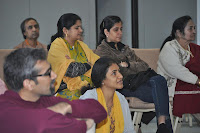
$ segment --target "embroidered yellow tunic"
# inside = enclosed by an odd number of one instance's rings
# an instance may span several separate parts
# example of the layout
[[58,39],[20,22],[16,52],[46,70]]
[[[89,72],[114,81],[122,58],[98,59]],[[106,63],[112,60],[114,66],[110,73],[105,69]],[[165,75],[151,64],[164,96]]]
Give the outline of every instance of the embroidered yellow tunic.
[[[85,73],[85,74],[74,78],[68,77],[65,76],[66,71],[71,62],[79,62],[84,63],[89,62],[93,65],[95,62],[99,57],[98,55],[94,54],[92,50],[84,43],[81,41],[77,40],[75,44],[73,50],[72,48],[69,44],[65,42],[63,38],[58,38],[52,42],[51,47],[48,53],[48,57],[47,59],[50,63],[52,67],[52,69],[57,75],[55,86],[55,91],[57,91],[62,81],[66,83],[68,87],[57,95],[58,96],[69,99],[70,100],[78,99],[80,95],[80,91],[81,87],[85,86],[89,83],[91,83],[91,72],[92,68]],[[66,55],[70,57],[72,59],[67,59],[66,56]]]

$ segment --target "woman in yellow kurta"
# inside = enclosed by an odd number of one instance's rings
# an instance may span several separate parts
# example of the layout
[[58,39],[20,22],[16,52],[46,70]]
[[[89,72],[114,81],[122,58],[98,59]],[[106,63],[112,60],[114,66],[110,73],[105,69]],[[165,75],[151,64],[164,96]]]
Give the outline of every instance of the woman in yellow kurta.
[[79,99],[80,95],[81,95],[80,90],[82,86],[93,85],[91,81],[91,71],[92,67],[95,62],[95,61],[100,57],[93,53],[93,52],[84,42],[80,41],[83,32],[82,27],[81,19],[78,15],[70,13],[61,16],[57,24],[57,33],[53,36],[51,38],[51,43],[48,54],[48,60],[52,66],[52,70],[57,74],[57,77],[55,85],[55,91],[57,92],[57,96],[71,100]]

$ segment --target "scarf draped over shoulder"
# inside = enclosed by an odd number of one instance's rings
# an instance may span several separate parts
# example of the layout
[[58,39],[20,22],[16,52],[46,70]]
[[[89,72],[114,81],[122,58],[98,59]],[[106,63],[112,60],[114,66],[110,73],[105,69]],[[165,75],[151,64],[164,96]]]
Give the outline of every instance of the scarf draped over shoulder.
[[[67,88],[72,91],[74,90],[81,89],[82,86],[86,86],[88,83],[86,80],[82,81],[80,77],[80,76],[72,78],[70,77],[66,77],[65,74],[70,64],[71,63],[76,61],[73,59],[68,59],[65,57],[66,55],[70,57],[71,57],[70,54],[69,50],[64,40],[60,37],[58,38],[52,42],[51,47],[48,53],[48,57],[47,59],[48,61],[51,65],[52,69],[57,75],[56,81],[55,84],[55,91],[57,91],[61,84],[62,80],[67,84]],[[92,50],[83,42],[82,41],[78,41],[80,45],[84,51],[89,62],[93,65],[99,57],[98,55],[94,54]],[[91,69],[87,71],[84,75],[88,77],[91,77],[91,73],[92,67]]]
[[[113,105],[112,110],[113,108],[113,113],[112,117],[114,117],[115,123],[114,121],[115,127],[114,133],[123,133],[124,129],[124,119],[122,110],[120,102],[118,97],[115,91],[113,98]],[[108,115],[106,119],[105,119],[99,123],[97,125],[96,129],[96,133],[106,133],[110,132],[111,119],[110,119]],[[106,109],[107,113],[108,111],[105,100],[103,93],[101,89],[102,88],[97,88],[98,101],[102,104],[101,105]]]

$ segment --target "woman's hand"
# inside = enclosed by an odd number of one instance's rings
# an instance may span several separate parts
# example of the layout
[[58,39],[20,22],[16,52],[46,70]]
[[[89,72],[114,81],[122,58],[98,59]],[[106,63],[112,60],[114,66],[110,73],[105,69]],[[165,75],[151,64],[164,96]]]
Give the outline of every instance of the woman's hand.
[[123,67],[128,67],[128,63],[126,62],[122,62],[121,60],[120,66]]

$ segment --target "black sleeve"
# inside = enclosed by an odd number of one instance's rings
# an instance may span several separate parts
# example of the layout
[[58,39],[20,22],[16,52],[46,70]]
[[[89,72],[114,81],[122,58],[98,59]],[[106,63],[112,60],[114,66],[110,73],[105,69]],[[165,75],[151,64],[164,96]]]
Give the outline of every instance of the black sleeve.
[[72,64],[71,62],[66,72],[65,76],[73,78],[74,77],[76,77],[82,75],[88,71],[90,68],[91,70],[91,66],[87,63],[72,62]]

